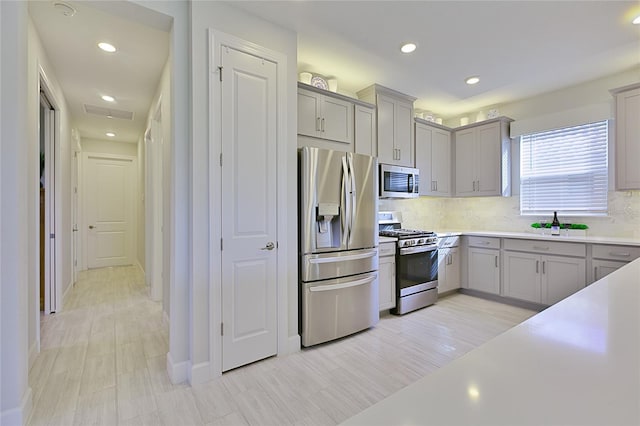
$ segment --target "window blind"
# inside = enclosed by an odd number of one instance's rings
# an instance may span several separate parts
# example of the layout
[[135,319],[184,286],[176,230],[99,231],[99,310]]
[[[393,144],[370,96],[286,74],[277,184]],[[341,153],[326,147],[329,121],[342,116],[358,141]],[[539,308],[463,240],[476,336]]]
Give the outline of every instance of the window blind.
[[607,215],[608,165],[607,157],[608,137],[608,120],[598,122],[521,136],[521,167],[520,206],[522,215],[548,215],[556,211],[559,215],[574,216]]

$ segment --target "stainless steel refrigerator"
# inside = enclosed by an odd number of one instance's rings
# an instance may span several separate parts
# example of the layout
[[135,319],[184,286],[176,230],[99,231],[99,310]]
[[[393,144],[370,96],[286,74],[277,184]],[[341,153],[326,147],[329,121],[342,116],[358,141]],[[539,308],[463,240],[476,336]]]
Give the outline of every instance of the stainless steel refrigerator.
[[348,335],[375,325],[379,321],[378,298],[378,271],[377,176],[378,170],[376,158],[357,154],[306,147],[299,150],[299,203],[300,305],[300,329],[303,346],[310,346]]

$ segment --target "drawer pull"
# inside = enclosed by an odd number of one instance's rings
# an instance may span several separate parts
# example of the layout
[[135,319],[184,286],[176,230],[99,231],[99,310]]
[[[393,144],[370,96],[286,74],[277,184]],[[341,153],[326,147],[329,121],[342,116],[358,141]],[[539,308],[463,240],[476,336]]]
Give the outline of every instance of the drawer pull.
[[544,246],[534,246],[533,249],[535,250],[548,251],[549,249],[549,247],[548,246],[542,247]]
[[485,245],[489,245],[492,243],[488,241],[481,241],[477,243],[480,244]]
[[610,257],[611,256],[622,257],[630,257],[631,255],[630,253],[626,252],[609,252]]

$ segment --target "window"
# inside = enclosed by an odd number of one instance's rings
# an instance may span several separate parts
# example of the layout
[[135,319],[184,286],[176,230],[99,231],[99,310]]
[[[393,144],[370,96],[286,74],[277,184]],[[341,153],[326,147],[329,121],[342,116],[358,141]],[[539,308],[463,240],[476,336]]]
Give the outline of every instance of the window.
[[607,155],[608,139],[608,120],[529,135],[521,135],[520,207],[522,215],[549,215],[555,211],[564,216],[607,215],[608,163]]

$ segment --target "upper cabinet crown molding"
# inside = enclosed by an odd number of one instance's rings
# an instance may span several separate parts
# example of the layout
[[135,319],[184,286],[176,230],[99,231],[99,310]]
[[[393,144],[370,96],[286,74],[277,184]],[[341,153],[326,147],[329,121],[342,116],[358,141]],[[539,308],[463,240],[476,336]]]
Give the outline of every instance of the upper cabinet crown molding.
[[634,84],[615,89],[610,90],[615,98],[615,172],[616,178],[615,186],[617,190],[629,190],[640,189],[640,169],[637,164],[640,164],[640,119],[640,83]]

